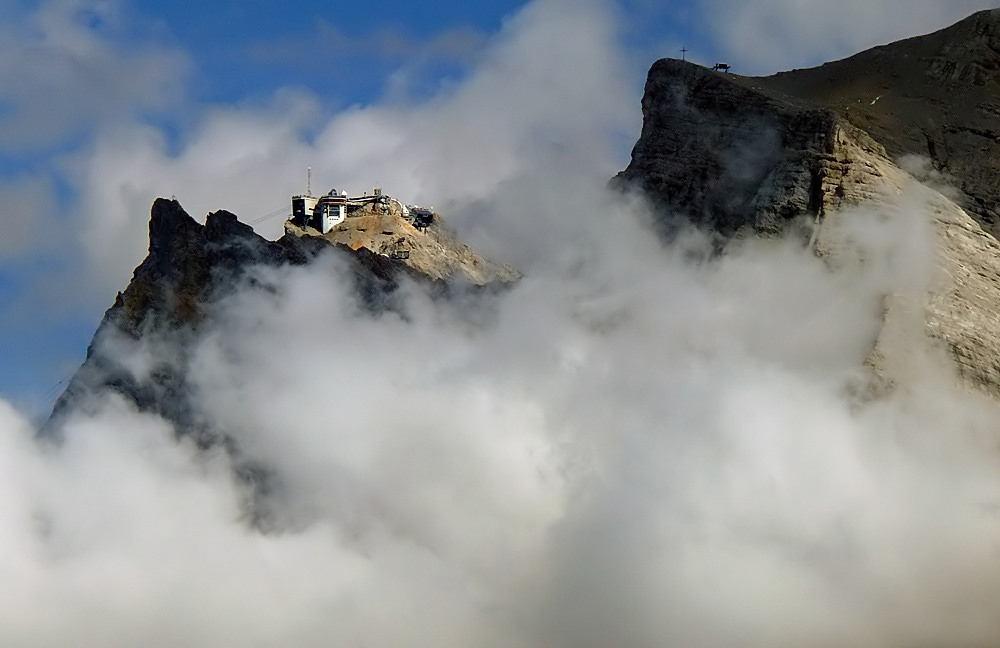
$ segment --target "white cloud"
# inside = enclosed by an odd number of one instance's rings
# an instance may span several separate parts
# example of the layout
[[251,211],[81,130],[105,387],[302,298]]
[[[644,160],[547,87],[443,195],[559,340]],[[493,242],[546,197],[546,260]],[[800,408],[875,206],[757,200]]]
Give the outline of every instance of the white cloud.
[[65,217],[54,204],[55,186],[50,176],[45,173],[26,173],[9,180],[0,178],[0,221],[3,225],[3,235],[0,239],[0,260],[7,261],[26,258],[57,246],[53,234],[60,222],[65,222]]
[[727,0],[702,0],[703,20],[708,32],[714,35],[716,48],[740,74],[768,74],[781,70],[815,66],[827,61],[843,58],[868,48],[944,28],[979,10],[994,7],[994,3],[977,0],[896,0],[873,2],[866,0],[849,0],[834,3],[821,0],[756,0],[750,3]]
[[[190,64],[186,56],[175,50],[134,42],[135,37],[116,24],[121,8],[114,3],[91,0],[51,0],[42,3],[31,13],[18,15],[0,27],[0,130],[3,148],[9,151],[36,150],[61,144],[64,138],[89,131],[94,125],[132,118],[137,110],[160,113],[181,102],[184,92],[183,80]],[[128,47],[115,43],[123,37],[134,41]],[[90,24],[96,20],[104,26],[100,31]]]

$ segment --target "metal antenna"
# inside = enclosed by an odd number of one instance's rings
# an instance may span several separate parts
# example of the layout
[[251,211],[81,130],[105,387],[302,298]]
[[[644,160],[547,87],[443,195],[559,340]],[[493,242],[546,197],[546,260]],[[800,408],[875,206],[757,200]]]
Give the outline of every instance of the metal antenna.
[[682,54],[682,61],[686,61],[686,54],[689,50],[685,47],[681,48],[680,51]]
[[311,167],[307,167],[307,196],[311,196]]

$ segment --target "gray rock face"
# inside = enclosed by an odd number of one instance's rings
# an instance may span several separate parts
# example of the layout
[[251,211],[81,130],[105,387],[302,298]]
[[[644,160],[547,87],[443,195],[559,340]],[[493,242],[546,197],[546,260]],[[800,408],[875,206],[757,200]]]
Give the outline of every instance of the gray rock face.
[[[844,215],[853,207],[906,218],[899,196],[920,196],[921,211],[928,213],[934,267],[921,294],[887,295],[884,328],[873,349],[870,363],[887,384],[903,375],[914,321],[927,341],[950,355],[962,384],[1000,399],[1000,248],[995,210],[1000,194],[1000,141],[983,122],[990,106],[1000,105],[1000,40],[1000,10],[982,12],[942,32],[889,45],[825,66],[762,78],[748,78],[715,72],[683,61],[661,60],[651,66],[642,103],[644,123],[629,166],[612,180],[616,186],[641,188],[655,203],[665,232],[688,220],[725,238],[755,234],[773,234],[796,229],[833,267],[857,252],[844,237]],[[954,200],[920,184],[897,163],[918,152],[929,156],[935,171],[958,187]]]

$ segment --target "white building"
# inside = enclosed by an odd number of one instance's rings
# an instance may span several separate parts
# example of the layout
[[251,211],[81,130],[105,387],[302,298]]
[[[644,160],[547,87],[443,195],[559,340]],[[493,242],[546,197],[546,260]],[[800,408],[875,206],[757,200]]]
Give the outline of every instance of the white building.
[[346,192],[338,193],[335,189],[321,197],[315,197],[307,194],[292,197],[292,222],[301,227],[311,227],[326,235],[333,227],[343,222],[346,217],[346,205],[347,201]]

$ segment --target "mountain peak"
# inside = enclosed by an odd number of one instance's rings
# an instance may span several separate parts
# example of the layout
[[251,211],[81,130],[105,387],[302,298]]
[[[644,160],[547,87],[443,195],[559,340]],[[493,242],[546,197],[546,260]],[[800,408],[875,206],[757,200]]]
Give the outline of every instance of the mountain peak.
[[[846,248],[838,234],[844,208],[864,207],[863,213],[876,214],[896,210],[899,195],[915,190],[916,183],[905,167],[952,184],[954,201],[931,189],[921,190],[927,213],[915,208],[911,218],[928,218],[937,250],[935,274],[941,278],[922,313],[928,338],[949,352],[966,384],[1000,398],[1000,325],[994,315],[1000,304],[1000,133],[1000,10],[981,12],[939,32],[875,48],[843,60],[766,77],[740,77],[672,59],[658,60],[650,69],[642,102],[643,128],[628,167],[615,178],[615,184],[639,187],[659,208],[659,222],[667,232],[691,222],[725,240],[737,236],[798,231],[820,255],[832,260]],[[873,353],[872,366],[879,370],[886,365],[876,358],[893,334],[894,322],[910,317],[895,306],[886,308],[882,333]],[[913,159],[929,159],[931,170],[923,169]]]
[[[226,209],[208,213],[204,226],[191,217],[175,199],[157,198],[150,209],[148,257],[135,269],[132,280],[107,311],[89,347],[86,360],[55,405],[42,436],[58,437],[60,420],[70,411],[87,407],[93,396],[110,390],[133,402],[140,410],[156,412],[176,424],[181,432],[204,436],[207,432],[198,430],[185,397],[185,377],[192,350],[184,345],[183,338],[201,330],[212,317],[214,304],[248,284],[246,277],[256,266],[302,266],[318,255],[338,255],[344,259],[342,278],[349,284],[363,309],[373,312],[400,308],[394,297],[401,276],[439,287],[452,277],[480,285],[513,281],[518,275],[514,269],[487,261],[437,225],[427,234],[407,225],[391,211],[367,210],[325,237],[310,228],[290,228],[278,241],[266,240]],[[169,363],[144,376],[135,376],[119,359],[113,347],[123,340],[137,341],[150,336],[178,346]],[[392,254],[401,244],[412,250],[412,254]]]

